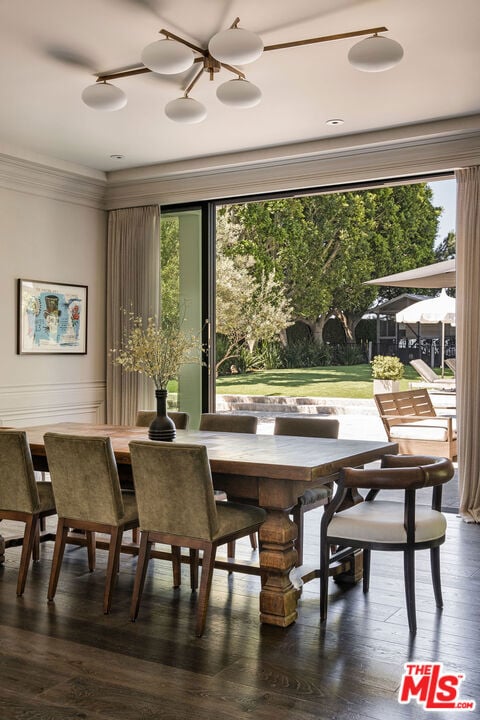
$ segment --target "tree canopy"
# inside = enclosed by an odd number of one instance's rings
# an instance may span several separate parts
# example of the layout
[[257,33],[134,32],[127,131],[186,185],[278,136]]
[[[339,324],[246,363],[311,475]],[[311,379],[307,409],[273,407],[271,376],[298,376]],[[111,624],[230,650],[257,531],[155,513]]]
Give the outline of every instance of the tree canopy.
[[231,258],[242,256],[253,259],[249,271],[259,281],[271,272],[291,303],[294,319],[306,323],[317,340],[321,340],[325,322],[332,314],[340,320],[347,338],[353,339],[356,325],[378,295],[393,297],[400,289],[365,286],[364,281],[394,272],[398,272],[434,262],[434,245],[441,209],[433,206],[431,190],[427,184],[421,183],[353,192],[342,192],[226,206],[221,211],[237,229],[224,245],[222,253]]

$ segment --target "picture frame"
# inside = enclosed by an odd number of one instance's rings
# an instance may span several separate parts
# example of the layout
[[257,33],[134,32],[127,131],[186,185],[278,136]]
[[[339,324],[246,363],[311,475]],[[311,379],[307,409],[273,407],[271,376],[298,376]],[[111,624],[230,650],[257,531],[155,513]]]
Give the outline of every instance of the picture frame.
[[29,354],[87,354],[87,332],[88,286],[26,279],[18,279],[17,344],[17,353],[22,355]]

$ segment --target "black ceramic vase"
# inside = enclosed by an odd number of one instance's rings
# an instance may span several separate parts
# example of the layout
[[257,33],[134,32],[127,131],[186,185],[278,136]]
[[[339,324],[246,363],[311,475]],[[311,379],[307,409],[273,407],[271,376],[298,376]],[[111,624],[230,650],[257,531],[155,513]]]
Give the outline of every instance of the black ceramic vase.
[[157,408],[156,411],[156,415],[149,427],[148,436],[150,440],[163,441],[171,441],[175,438],[176,434],[175,424],[168,415],[166,408],[167,390],[155,390]]

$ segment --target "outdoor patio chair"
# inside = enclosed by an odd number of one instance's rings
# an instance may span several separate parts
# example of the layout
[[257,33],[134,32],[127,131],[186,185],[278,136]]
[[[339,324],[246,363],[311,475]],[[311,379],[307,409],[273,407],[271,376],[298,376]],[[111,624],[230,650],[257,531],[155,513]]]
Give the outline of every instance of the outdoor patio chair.
[[[415,552],[424,549],[430,549],[432,583],[437,607],[442,608],[439,547],[445,540],[446,520],[441,511],[442,485],[453,477],[454,469],[451,461],[445,458],[418,456],[387,455],[382,459],[381,468],[371,469],[343,468],[339,477],[335,496],[324,512],[321,525],[320,594],[320,609],[321,621],[325,621],[327,616],[329,569],[340,557],[344,558],[349,549],[363,549],[363,590],[365,594],[369,590],[370,558],[371,550],[394,551],[403,551],[406,604],[410,633],[416,633],[415,582]],[[352,488],[370,490],[364,500],[344,510],[338,511],[347,494]],[[399,489],[404,490],[404,503],[376,499],[377,494]],[[416,490],[432,487],[432,499],[431,506],[416,505]],[[341,548],[330,556],[331,545]]]
[[434,370],[427,365],[424,361],[420,359],[412,360],[409,362],[414,368],[423,380],[422,386],[433,386],[438,389],[453,390],[455,389],[455,379],[441,378],[436,374]]
[[445,359],[445,363],[452,371],[455,376],[456,372],[456,358],[447,358],[449,359]]

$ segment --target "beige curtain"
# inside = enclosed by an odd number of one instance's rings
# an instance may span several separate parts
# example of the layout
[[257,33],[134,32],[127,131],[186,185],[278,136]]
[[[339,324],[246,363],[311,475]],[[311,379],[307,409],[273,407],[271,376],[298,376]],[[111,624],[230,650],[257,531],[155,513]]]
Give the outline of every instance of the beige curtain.
[[457,171],[457,240],[456,263],[457,287],[457,359],[458,441],[459,478],[460,492],[460,513],[467,522],[480,522],[480,306],[480,300],[478,288],[480,276],[480,167],[472,167]]
[[153,384],[138,374],[124,372],[121,366],[113,364],[110,353],[111,349],[120,347],[124,330],[128,323],[124,310],[143,317],[159,314],[160,292],[160,213],[158,205],[109,211],[108,220],[107,273],[107,389],[106,394],[107,422],[115,424],[133,424],[137,409],[153,407],[154,395]]

